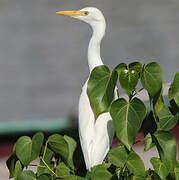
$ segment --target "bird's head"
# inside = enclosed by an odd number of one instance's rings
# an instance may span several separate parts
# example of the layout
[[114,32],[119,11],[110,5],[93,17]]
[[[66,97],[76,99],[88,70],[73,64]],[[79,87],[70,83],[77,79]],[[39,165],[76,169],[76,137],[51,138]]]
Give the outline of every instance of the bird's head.
[[98,24],[105,24],[105,20],[103,15],[101,11],[98,9],[94,7],[87,7],[85,8],[84,8],[80,10],[74,11],[75,10],[71,11],[60,11],[56,12],[56,14],[61,15],[70,16],[77,19],[81,20],[91,25],[92,27],[97,25]]

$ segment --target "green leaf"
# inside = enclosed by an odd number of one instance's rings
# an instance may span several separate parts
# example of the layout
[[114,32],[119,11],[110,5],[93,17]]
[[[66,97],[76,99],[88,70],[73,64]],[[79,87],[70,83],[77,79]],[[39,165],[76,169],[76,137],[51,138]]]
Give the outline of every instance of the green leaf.
[[157,129],[157,125],[153,116],[153,114],[151,111],[146,117],[143,122],[143,126],[144,134],[145,137],[148,133],[153,134]]
[[120,76],[122,71],[126,69],[127,65],[125,63],[121,63],[119,64],[115,67],[115,71],[116,71],[118,75],[118,80]]
[[167,131],[158,131],[154,133],[154,137],[155,143],[159,152],[160,157],[163,163],[166,159],[167,160],[169,165],[170,165],[171,169],[173,169],[176,163],[176,159],[177,147],[176,141],[172,133],[171,133]]
[[178,122],[178,118],[176,114],[175,117],[170,111],[168,107],[167,106],[163,106],[163,107],[157,114],[157,115],[159,119],[160,129],[163,130],[169,130],[173,128],[177,123]]
[[66,177],[65,176],[64,180],[78,180],[78,177],[74,175],[70,175]]
[[175,179],[178,180],[179,180],[179,164],[177,164],[177,165],[174,169]]
[[[52,151],[48,148],[47,148],[45,153],[44,160],[48,165],[51,164],[52,159],[54,156],[54,152]],[[44,150],[43,148],[43,152],[44,154]]]
[[69,152],[68,148],[68,144],[65,140],[64,137],[58,134],[53,134],[55,135],[51,135],[48,139],[48,141],[47,141],[53,151],[58,154],[66,161],[68,161]]
[[36,180],[36,177],[33,171],[29,170],[26,170],[22,172],[18,175],[17,180]]
[[133,176],[132,179],[133,180],[144,180],[144,176],[136,175],[137,176]]
[[87,179],[82,177],[73,175],[72,174],[67,176],[63,179],[66,180],[87,180]]
[[56,175],[61,178],[64,178],[70,175],[70,170],[62,161],[61,164],[60,162],[58,166],[56,166]]
[[73,156],[75,150],[77,145],[76,141],[72,138],[66,135],[64,135],[64,138],[65,140],[68,144],[69,155],[68,156],[68,163],[71,168],[74,169]]
[[133,175],[136,176],[145,177],[145,169],[144,164],[140,157],[133,151],[131,151],[128,157],[126,165],[127,165],[127,167],[131,173],[135,174]]
[[107,169],[108,165],[107,167],[105,164],[102,164],[92,167],[90,174],[90,180],[102,180],[100,179],[105,180],[111,180],[112,176],[112,175]]
[[160,176],[153,170],[150,169],[147,171],[146,172],[148,175],[146,179],[147,180],[161,180]]
[[17,156],[20,160],[24,166],[28,166],[28,165],[31,161],[32,145],[32,141],[30,137],[26,136],[23,136],[19,138],[16,144],[16,146],[15,151]]
[[175,104],[173,103],[175,102],[179,109],[179,73],[178,71],[175,75],[174,79],[170,86],[168,94],[171,105]]
[[46,175],[42,175],[38,177],[37,180],[49,180],[49,177]]
[[124,145],[130,150],[133,143],[135,139],[135,137],[142,124],[142,122],[146,115],[146,108],[144,104],[140,99],[136,98],[133,99],[129,102],[127,102],[124,98],[120,98],[112,103],[110,111],[111,117],[112,117],[117,136]]
[[129,174],[131,175],[126,175],[120,178],[120,180],[124,180],[122,179],[127,180],[132,180],[133,176],[133,174]]
[[154,113],[157,114],[163,109],[165,105],[164,106],[163,93],[163,88],[162,88],[158,91],[157,95],[156,93],[154,97],[153,97],[149,95],[151,103],[153,104]]
[[161,178],[161,179],[165,179],[168,175],[169,174],[170,166],[169,168],[167,164],[169,163],[166,161],[162,162],[159,158],[153,157],[152,157],[150,161],[155,171]]
[[152,62],[150,63],[145,66],[144,66],[141,76],[141,82],[143,86],[153,98],[157,93],[158,93],[162,86],[162,71],[159,65],[156,62]]
[[117,75],[116,71],[113,71],[111,75],[109,68],[107,66],[103,65],[102,66],[98,66],[93,69],[90,75],[90,77],[88,81],[87,89],[87,93],[89,97],[90,102],[93,108],[96,118],[102,113],[105,112],[107,112],[110,105],[114,97],[114,90],[116,85],[117,79]]
[[53,168],[54,168],[53,164],[48,164],[47,166],[46,162],[41,159],[43,158],[40,158],[40,163],[37,168],[37,177],[38,177],[42,175],[52,175],[50,176],[54,175]]
[[155,144],[153,143],[151,134],[149,132],[145,137],[145,141],[144,152],[146,152],[153,147],[154,147]]
[[158,124],[158,129],[163,130],[169,130],[173,128],[177,123],[178,119],[177,116],[175,116],[171,113],[169,109],[164,103],[163,96],[162,97],[163,91],[163,89],[162,89],[153,97],[150,96],[150,99],[152,103],[154,108],[154,113],[156,117],[157,115],[159,123]]
[[44,137],[43,133],[39,132],[35,134],[32,138],[32,148],[31,161],[35,160],[40,154],[40,153],[44,139]]
[[87,179],[83,177],[77,176],[77,180],[87,180]]
[[142,64],[139,62],[134,62],[129,64],[129,69],[135,70],[136,72],[141,73],[142,71]]
[[[44,180],[46,180],[45,177],[47,175],[53,175],[52,171],[49,170],[49,168],[53,169],[54,167],[54,163],[53,165],[52,159],[54,156],[54,152],[52,151],[48,148],[46,148],[46,151],[44,157],[43,155],[43,160],[42,162],[42,157],[40,157],[40,163],[37,167],[37,172],[38,180],[43,180],[43,176],[44,178]],[[44,147],[42,153],[44,154]]]
[[23,168],[22,167],[21,162],[18,160],[15,165],[14,174],[15,180],[17,180],[17,176],[21,173]]
[[117,167],[122,167],[124,166],[126,162],[128,157],[128,153],[125,147],[126,146],[121,145],[116,148],[110,150],[108,154],[108,160],[109,162]]
[[9,170],[9,178],[13,178],[14,177],[15,165],[18,159],[17,158],[15,154],[12,154],[8,159],[6,162],[6,164]]
[[142,65],[138,62],[135,62],[128,65],[125,65],[125,67],[123,63],[121,64],[117,67],[116,66],[116,71],[120,73],[118,73],[118,78],[121,86],[125,91],[128,95],[129,97],[134,89],[135,91],[136,86],[138,82],[139,76],[140,78],[140,73],[142,69]]

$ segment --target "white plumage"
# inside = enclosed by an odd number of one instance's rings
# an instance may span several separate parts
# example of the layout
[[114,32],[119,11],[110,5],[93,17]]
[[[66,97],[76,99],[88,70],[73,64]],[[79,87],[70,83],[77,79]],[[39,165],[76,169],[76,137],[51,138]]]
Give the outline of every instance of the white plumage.
[[95,120],[94,114],[90,104],[89,99],[86,92],[87,90],[87,81],[83,87],[79,102],[79,132],[80,140],[85,160],[86,166],[88,170],[95,165],[101,164],[108,152],[114,135],[114,130],[112,122],[112,120],[109,113],[104,113],[102,114]]
[[[109,113],[104,113],[100,115],[96,120],[92,109],[89,100],[87,93],[87,85],[88,79],[82,88],[82,92],[79,101],[79,133],[81,145],[84,156],[86,167],[89,170],[94,166],[102,163],[110,148],[114,134],[114,130],[112,120]],[[100,10],[96,8],[91,7],[87,7],[78,11],[63,11],[57,12],[57,14],[70,16],[81,20],[87,23],[92,27],[93,33],[92,37],[89,44],[88,51],[88,62],[90,73],[96,66],[103,65],[100,55],[100,44],[105,32],[106,25],[104,17]],[[115,93],[115,98],[117,98],[117,93]]]

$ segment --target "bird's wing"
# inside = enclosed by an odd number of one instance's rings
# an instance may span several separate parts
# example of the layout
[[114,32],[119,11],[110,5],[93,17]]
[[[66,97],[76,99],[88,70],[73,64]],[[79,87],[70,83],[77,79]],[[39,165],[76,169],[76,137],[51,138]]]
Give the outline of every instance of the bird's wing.
[[92,161],[91,166],[98,165],[96,164],[101,164],[104,159],[106,156],[109,150],[112,143],[112,142],[114,135],[114,129],[112,119],[109,113],[107,111],[106,113],[102,113],[97,119],[95,125],[95,130],[94,135],[95,139],[93,143],[93,148],[92,155],[93,157],[91,161]]
[[86,82],[82,90],[82,91],[79,102],[79,132],[80,140],[84,156],[87,169],[89,169],[93,166],[102,163],[108,151],[109,151],[110,145],[112,143],[112,139],[114,135],[114,130],[112,121],[109,113],[104,113],[99,116],[95,122],[95,117],[93,111],[91,107],[87,93],[87,82]]
[[93,145],[93,141],[94,139],[93,134],[94,136],[94,128],[95,118],[92,110],[90,104],[87,94],[87,82],[86,82],[82,89],[82,92],[79,101],[79,122],[78,120],[79,132],[80,140],[83,153],[86,165],[86,167],[88,170],[91,166],[91,158],[93,157],[90,157]]

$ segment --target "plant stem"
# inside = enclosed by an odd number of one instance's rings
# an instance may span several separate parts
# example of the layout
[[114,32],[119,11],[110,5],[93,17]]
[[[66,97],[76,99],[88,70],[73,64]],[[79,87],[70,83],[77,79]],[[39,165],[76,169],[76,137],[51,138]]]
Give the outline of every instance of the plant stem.
[[[45,161],[46,160],[44,160],[47,149],[47,145],[48,141],[46,141],[44,149],[43,156],[41,159],[42,161],[49,170],[51,172],[52,172],[53,175],[55,175],[55,177],[57,177],[56,173],[51,169]],[[53,180],[53,176],[52,177]]]
[[42,157],[42,161],[49,170],[50,172],[51,170],[52,174],[56,176],[55,172],[52,170],[44,160]]
[[132,95],[135,96],[136,95],[143,90],[145,89],[143,88],[142,88],[138,90],[135,90],[135,93]]
[[144,88],[140,88],[142,89],[136,90],[136,89],[133,91],[132,92],[129,96],[129,101],[131,101],[131,99],[141,91],[145,89]]
[[44,160],[47,148],[47,141],[46,141],[44,149],[43,155],[42,159]]

